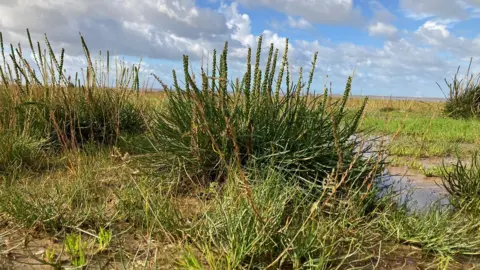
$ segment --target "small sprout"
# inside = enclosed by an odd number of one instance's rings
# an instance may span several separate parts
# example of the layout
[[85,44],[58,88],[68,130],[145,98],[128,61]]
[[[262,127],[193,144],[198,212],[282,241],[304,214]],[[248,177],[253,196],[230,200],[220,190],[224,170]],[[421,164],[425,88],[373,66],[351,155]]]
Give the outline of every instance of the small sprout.
[[44,258],[46,262],[51,264],[54,263],[55,254],[55,250],[53,248],[49,247],[45,252],[45,256]]
[[79,234],[68,234],[66,237],[65,247],[67,255],[70,257],[71,265],[77,267],[81,267],[86,265],[85,246],[86,245],[82,242],[81,235]]
[[103,251],[107,249],[110,245],[110,244],[112,237],[112,231],[110,230],[106,230],[102,228],[101,227],[98,234],[98,238],[99,251]]

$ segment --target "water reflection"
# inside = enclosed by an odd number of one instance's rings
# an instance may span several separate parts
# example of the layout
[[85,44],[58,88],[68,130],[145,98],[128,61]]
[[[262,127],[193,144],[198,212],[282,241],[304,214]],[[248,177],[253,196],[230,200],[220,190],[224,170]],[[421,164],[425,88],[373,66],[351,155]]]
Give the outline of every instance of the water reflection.
[[389,167],[384,173],[378,182],[383,194],[386,194],[389,190],[397,194],[396,198],[399,204],[405,204],[407,208],[413,211],[422,211],[433,205],[437,205],[443,207],[447,207],[449,203],[446,190],[441,185],[441,179],[437,177],[427,177],[420,173],[413,170],[410,170],[406,167]]

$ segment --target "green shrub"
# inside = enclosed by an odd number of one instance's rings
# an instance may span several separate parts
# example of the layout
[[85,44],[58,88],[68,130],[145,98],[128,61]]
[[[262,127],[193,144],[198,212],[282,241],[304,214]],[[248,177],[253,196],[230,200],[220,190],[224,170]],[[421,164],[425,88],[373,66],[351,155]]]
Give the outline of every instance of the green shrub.
[[449,89],[449,94],[446,101],[444,111],[449,116],[455,118],[465,118],[480,117],[480,74],[474,75],[470,73],[470,65],[464,79],[458,79],[458,70],[455,75],[452,82],[445,81]]
[[388,112],[386,113],[391,112],[399,111],[399,109],[398,108],[390,107],[383,107],[378,111],[383,112]]
[[[201,73],[201,85],[197,85],[189,72],[188,57],[184,55],[185,85],[183,89],[179,86],[175,71],[173,71],[174,83],[173,89],[164,86],[167,97],[165,107],[155,113],[151,130],[152,142],[158,151],[153,161],[160,165],[177,165],[179,161],[185,168],[187,173],[205,182],[224,178],[226,169],[231,164],[244,166],[250,164],[259,167],[272,166],[290,175],[296,175],[307,181],[324,178],[336,168],[335,176],[342,176],[347,171],[371,173],[372,164],[367,162],[362,155],[368,150],[360,148],[361,140],[355,134],[367,100],[358,111],[353,112],[354,117],[346,117],[345,105],[350,94],[352,78],[348,79],[345,91],[342,99],[334,101],[329,95],[326,87],[323,95],[313,95],[310,91],[317,54],[314,57],[308,83],[303,82],[302,68],[298,80],[294,83],[289,72],[288,51],[288,40],[275,84],[274,79],[277,66],[278,51],[271,44],[265,70],[259,68],[262,40],[261,36],[258,43],[254,70],[251,66],[251,49],[248,50],[247,69],[242,80],[238,79],[230,84],[228,80],[227,53],[227,43],[220,57],[218,75],[217,70],[216,52],[214,50],[212,74]],[[284,73],[286,73],[286,90],[280,92]]]

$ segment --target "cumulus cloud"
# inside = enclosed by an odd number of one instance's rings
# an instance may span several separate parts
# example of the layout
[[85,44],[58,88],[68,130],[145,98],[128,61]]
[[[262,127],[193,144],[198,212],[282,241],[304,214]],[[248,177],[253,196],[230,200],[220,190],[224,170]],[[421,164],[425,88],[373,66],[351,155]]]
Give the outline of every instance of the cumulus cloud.
[[426,42],[431,45],[445,45],[445,42],[449,39],[450,35],[450,31],[447,29],[447,25],[438,23],[434,21],[426,21],[416,32],[416,34]]
[[233,2],[230,6],[226,5],[222,5],[221,9],[227,18],[228,18],[227,23],[227,27],[232,31],[231,38],[239,42],[244,46],[253,46],[255,42],[254,37],[251,33],[251,23],[250,18],[248,14],[239,14],[238,7],[237,3]]
[[444,54],[451,54],[453,58],[465,61],[465,60],[480,54],[480,36],[476,38],[472,39],[454,35],[448,28],[448,25],[439,23],[434,21],[427,21],[414,32],[415,38],[424,44],[430,45],[431,47]]

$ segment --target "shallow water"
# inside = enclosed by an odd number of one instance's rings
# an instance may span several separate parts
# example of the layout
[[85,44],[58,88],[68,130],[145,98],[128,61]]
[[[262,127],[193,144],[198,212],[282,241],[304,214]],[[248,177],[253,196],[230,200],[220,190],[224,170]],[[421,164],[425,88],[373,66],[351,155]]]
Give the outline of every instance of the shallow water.
[[379,186],[387,191],[388,187],[393,193],[398,194],[397,199],[400,204],[405,204],[409,210],[424,210],[433,205],[445,207],[449,205],[449,203],[446,190],[441,185],[441,179],[437,177],[426,177],[420,172],[404,167],[389,167],[379,181]]
[[[389,190],[395,193],[399,204],[405,204],[407,208],[413,211],[420,211],[425,210],[429,207],[435,205],[435,206],[448,207],[450,204],[447,197],[448,193],[442,185],[441,178],[437,177],[427,177],[422,172],[403,166],[389,166],[381,177],[377,181],[378,186],[383,190],[381,195],[385,195]],[[388,135],[382,137],[371,137],[366,139],[365,146],[371,149],[363,155],[368,158],[375,154],[376,149],[383,149],[380,145],[387,145],[391,139]],[[444,164],[453,164],[457,161],[450,159],[436,159],[427,158],[419,160],[425,168],[436,166]]]

